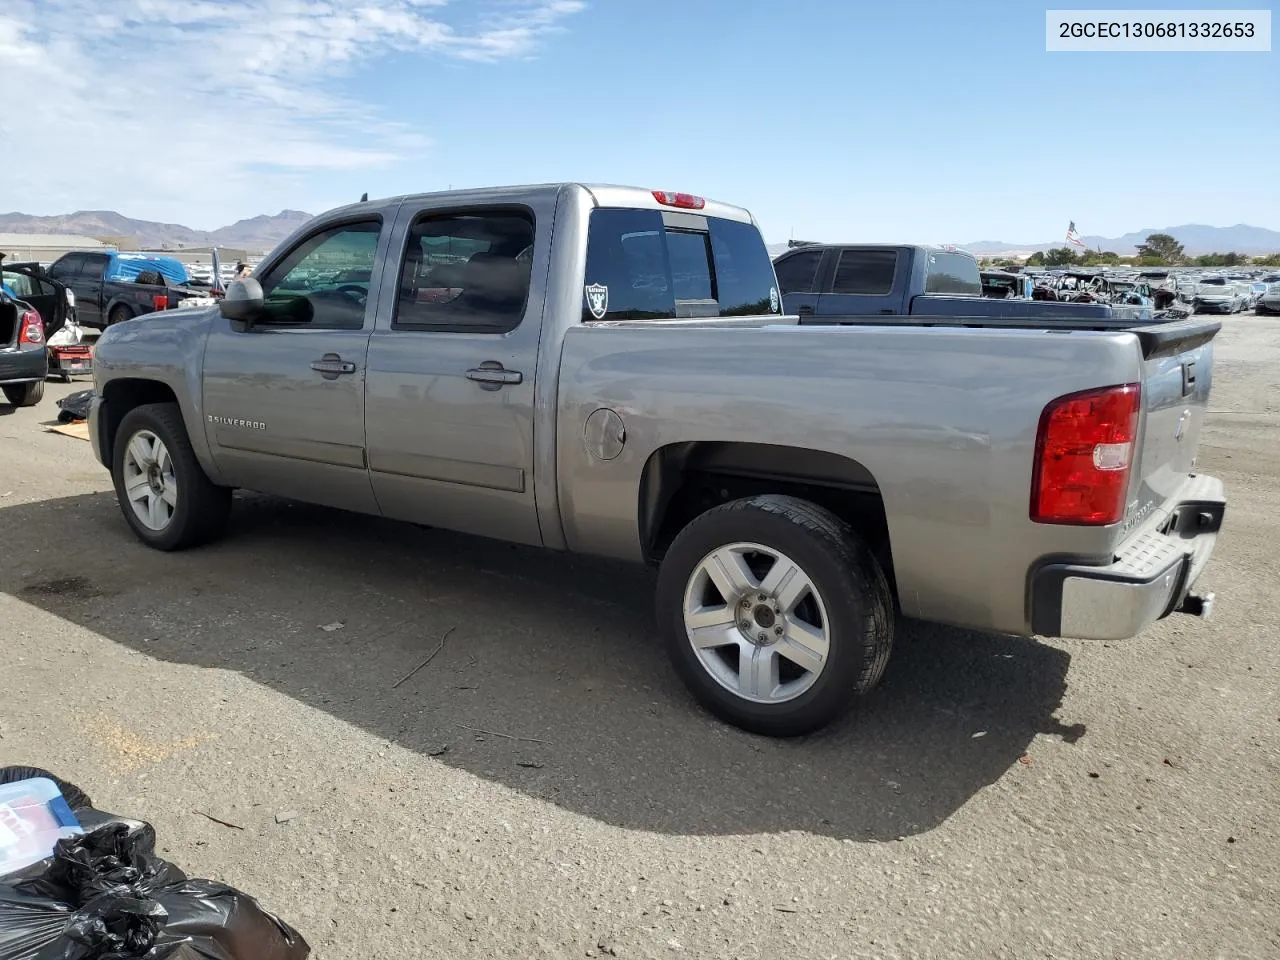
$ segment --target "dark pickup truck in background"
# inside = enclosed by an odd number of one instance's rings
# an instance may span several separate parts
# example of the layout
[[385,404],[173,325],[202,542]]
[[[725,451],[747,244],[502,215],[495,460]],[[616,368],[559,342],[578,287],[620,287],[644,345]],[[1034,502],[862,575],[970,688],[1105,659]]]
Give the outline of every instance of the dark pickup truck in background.
[[1151,308],[983,297],[982,279],[976,259],[966,252],[944,248],[907,245],[859,244],[806,244],[788,250],[773,260],[787,315],[799,315],[801,322],[838,322],[845,316],[863,321],[880,317],[939,317],[939,322],[968,317],[990,320],[1068,320],[1072,321],[1151,320]]
[[49,276],[70,288],[75,298],[76,320],[82,325],[101,329],[146,313],[175,308],[184,297],[199,295],[208,291],[192,287],[185,267],[175,258],[108,252],[72,252],[61,257],[48,267]]

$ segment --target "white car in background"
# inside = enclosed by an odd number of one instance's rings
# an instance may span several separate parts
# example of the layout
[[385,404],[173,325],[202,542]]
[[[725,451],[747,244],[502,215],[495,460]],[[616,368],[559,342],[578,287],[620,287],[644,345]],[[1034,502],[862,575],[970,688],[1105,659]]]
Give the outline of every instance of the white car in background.
[[1196,286],[1193,301],[1193,313],[1213,313],[1232,314],[1242,311],[1245,307],[1246,300],[1239,285],[1233,281],[1229,281],[1224,277],[1202,277]]

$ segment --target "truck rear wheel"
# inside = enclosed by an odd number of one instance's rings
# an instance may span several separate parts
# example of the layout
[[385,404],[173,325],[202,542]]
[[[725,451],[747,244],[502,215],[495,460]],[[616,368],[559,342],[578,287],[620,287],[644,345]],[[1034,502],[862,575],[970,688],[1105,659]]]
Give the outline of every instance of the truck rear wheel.
[[108,315],[107,324],[112,325],[132,319],[133,315],[129,308],[122,305],[118,305],[112,309]]
[[698,516],[675,538],[661,566],[657,595],[657,616],[676,670],[700,702],[719,717],[749,731],[774,736],[796,736],[821,728],[841,716],[858,696],[871,690],[882,676],[891,651],[894,627],[892,597],[886,578],[871,551],[840,518],[813,503],[787,496],[766,495],[727,503]]
[[223,533],[230,513],[231,490],[214,485],[201,468],[192,448],[178,405],[171,403],[141,405],[125,415],[117,431],[112,460],[112,478],[123,515],[137,536],[148,545],[161,550],[175,550],[206,543]]

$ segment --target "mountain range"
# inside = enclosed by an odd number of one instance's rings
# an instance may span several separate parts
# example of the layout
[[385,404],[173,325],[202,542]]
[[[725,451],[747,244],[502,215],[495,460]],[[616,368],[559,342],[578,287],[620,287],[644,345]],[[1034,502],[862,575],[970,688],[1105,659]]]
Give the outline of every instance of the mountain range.
[[[1202,254],[1235,252],[1250,255],[1262,255],[1280,252],[1280,231],[1242,224],[1229,227],[1217,227],[1195,224],[1186,224],[1180,226],[1144,229],[1112,238],[1085,235],[1081,239],[1089,248],[1115,252],[1125,257],[1135,255],[1137,246],[1153,233],[1167,233],[1183,244],[1185,253],[1193,256]],[[1057,241],[1023,243],[985,240],[955,245],[978,256],[1026,255],[1068,245],[1065,238]],[[775,243],[768,246],[770,255],[775,257],[789,248],[787,243]],[[842,242],[876,243],[874,239],[842,238]]]
[[266,252],[312,217],[309,213],[286,209],[273,216],[259,215],[210,231],[201,231],[181,225],[133,219],[113,211],[80,211],[67,215],[35,216],[18,213],[0,214],[0,233],[53,234],[68,234],[98,238],[107,237],[131,237],[143,249],[170,249],[192,246],[223,246],[257,252]]
[[[1234,252],[1251,255],[1280,252],[1280,231],[1242,224],[1226,227],[1219,227],[1197,224],[1186,224],[1178,226],[1149,228],[1111,238],[1096,236],[1082,236],[1081,240],[1089,248],[1115,252],[1123,256],[1135,255],[1137,246],[1153,233],[1163,233],[1171,235],[1181,244],[1188,255]],[[1014,243],[1002,241],[980,241],[959,245],[972,253],[987,256],[1016,252],[1023,253],[1046,250],[1068,245],[1063,239],[1053,242],[1031,243]]]

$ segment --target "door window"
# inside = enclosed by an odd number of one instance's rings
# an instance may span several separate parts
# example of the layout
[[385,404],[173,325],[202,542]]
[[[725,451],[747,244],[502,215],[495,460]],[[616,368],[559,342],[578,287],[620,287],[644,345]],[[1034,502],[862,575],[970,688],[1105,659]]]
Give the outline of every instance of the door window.
[[898,252],[893,250],[847,249],[841,252],[832,287],[833,294],[888,295],[892,290],[896,271]]
[[49,268],[49,274],[56,279],[69,279],[77,277],[81,274],[87,258],[82,254],[68,254],[60,259]]
[[23,272],[5,271],[0,274],[0,282],[14,292],[15,297],[22,298],[45,296],[52,296],[55,292],[55,288],[49,283],[37,277],[33,277]]
[[817,292],[815,284],[816,276],[823,253],[819,250],[798,253],[782,258],[774,263],[780,288],[783,294]]
[[382,221],[376,219],[332,226],[308,237],[268,271],[261,281],[267,313],[261,323],[304,327],[308,329],[360,330],[364,325],[369,288]]
[[426,214],[415,221],[410,231],[401,271],[393,328],[456,332],[503,334],[517,328],[523,316],[529,291],[535,230],[532,216],[526,212],[506,210],[452,215]]

